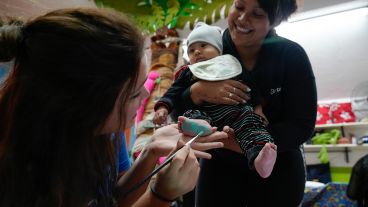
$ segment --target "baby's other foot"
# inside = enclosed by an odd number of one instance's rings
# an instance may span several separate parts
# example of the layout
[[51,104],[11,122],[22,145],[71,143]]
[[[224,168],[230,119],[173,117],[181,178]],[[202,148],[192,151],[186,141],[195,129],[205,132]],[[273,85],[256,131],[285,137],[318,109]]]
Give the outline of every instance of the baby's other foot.
[[262,178],[266,178],[269,177],[272,172],[277,156],[277,147],[275,144],[271,143],[266,143],[254,161],[254,165],[256,170],[258,173]]

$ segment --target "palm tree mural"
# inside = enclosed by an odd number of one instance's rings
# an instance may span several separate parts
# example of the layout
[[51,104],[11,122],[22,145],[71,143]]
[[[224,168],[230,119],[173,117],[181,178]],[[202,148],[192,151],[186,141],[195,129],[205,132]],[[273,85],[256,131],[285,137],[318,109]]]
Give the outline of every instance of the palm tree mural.
[[221,18],[225,18],[227,15],[228,9],[233,0],[128,0],[95,0],[97,6],[102,7],[110,7],[122,12],[126,13],[132,16],[140,27],[146,32],[151,33],[162,27],[175,28],[181,28],[188,27],[192,28],[196,21],[204,21],[210,24],[214,23]]

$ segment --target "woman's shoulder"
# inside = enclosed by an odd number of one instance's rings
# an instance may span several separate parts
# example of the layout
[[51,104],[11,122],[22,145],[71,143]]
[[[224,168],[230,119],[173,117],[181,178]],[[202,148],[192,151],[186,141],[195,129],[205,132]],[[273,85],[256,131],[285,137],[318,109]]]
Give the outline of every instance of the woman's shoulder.
[[296,54],[305,53],[305,51],[303,47],[298,43],[284,37],[276,35],[273,35],[273,36],[266,39],[264,43],[265,46],[268,47],[273,48],[271,49],[281,52],[279,51],[283,51],[288,54]]
[[284,63],[282,64],[288,75],[295,76],[303,74],[306,77],[314,77],[312,69],[309,58],[306,52],[302,46],[298,43],[286,38],[276,35],[273,40],[270,44],[270,49],[267,55],[273,55],[278,61],[282,61]]

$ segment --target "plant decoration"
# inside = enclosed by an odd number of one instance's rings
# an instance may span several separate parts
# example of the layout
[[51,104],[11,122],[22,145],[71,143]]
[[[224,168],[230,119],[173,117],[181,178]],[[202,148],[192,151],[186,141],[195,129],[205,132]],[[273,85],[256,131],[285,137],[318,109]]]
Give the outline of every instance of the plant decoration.
[[[187,23],[191,28],[196,21],[204,21],[211,24],[218,20],[222,17],[225,18],[227,14],[227,11],[233,0],[128,0],[95,0],[97,6],[102,7],[110,7],[122,12],[129,14],[135,20],[142,30],[151,33],[162,27],[173,28],[183,28]],[[220,13],[222,10],[223,14]]]
[[144,0],[146,1],[139,2],[137,6],[151,6],[152,10],[152,15],[138,16],[136,18],[139,24],[143,26],[150,29],[150,31],[155,31],[159,28],[166,26],[170,29],[175,27],[177,24],[179,16],[180,17],[190,16],[192,10],[197,10],[201,7],[197,4],[193,3],[188,0]]

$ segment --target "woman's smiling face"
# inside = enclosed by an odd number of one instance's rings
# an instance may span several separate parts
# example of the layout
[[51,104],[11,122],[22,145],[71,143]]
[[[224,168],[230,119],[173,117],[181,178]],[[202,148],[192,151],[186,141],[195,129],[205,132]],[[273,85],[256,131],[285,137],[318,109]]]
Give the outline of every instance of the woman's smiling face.
[[265,37],[272,28],[269,21],[267,12],[262,9],[259,4],[257,0],[234,0],[229,12],[228,19],[228,26],[231,37],[235,45],[241,47],[248,47],[257,46],[261,45]]

